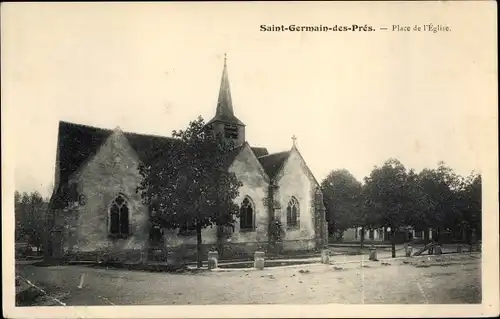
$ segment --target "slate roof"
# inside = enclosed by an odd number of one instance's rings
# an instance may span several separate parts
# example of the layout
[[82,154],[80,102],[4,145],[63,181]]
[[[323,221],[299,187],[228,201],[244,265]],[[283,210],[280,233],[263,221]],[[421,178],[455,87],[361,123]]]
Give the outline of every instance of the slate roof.
[[206,124],[208,125],[218,121],[221,122],[229,124],[234,124],[238,125],[245,126],[244,123],[235,116],[233,115],[217,114]]
[[238,119],[234,114],[233,105],[231,96],[229,80],[227,68],[227,62],[225,57],[223,70],[221,78],[221,82],[217,104],[215,117],[210,120],[207,124],[208,125],[214,122],[219,121],[230,124],[234,124],[242,126],[245,126],[243,122]]
[[283,151],[285,152],[280,152],[258,157],[258,159],[267,174],[270,178],[274,178],[290,155],[290,151]]
[[[67,182],[70,176],[90,158],[96,154],[99,148],[113,132],[113,130],[62,121],[59,124],[58,142],[59,164],[59,187],[64,186]],[[181,142],[177,139],[160,136],[124,132],[125,137],[127,138],[131,146],[136,152],[142,162],[146,165],[166,151],[171,150],[174,145]],[[234,149],[228,153],[226,158],[227,166],[231,165],[243,146],[243,145]],[[268,154],[267,149],[262,147],[255,147],[251,149],[257,157]]]
[[[96,154],[99,148],[113,132],[112,130],[61,121],[59,124],[58,145],[59,163],[59,185],[64,185],[72,173],[76,171],[87,159]],[[172,138],[157,136],[123,132],[132,147],[136,152],[143,163],[147,164],[167,149],[171,149],[174,144],[180,141]]]
[[267,155],[269,154],[267,148],[261,147],[253,147],[251,148],[253,152],[257,158],[263,156]]
[[245,145],[244,143],[243,145],[236,147],[230,151],[226,154],[226,158],[225,163],[226,163],[226,167],[229,168],[234,161],[241,150]]

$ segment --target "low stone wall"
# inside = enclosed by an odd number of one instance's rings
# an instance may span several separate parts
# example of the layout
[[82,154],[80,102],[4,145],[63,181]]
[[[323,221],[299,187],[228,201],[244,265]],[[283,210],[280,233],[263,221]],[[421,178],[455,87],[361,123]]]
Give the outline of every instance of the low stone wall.
[[310,251],[316,249],[316,243],[314,239],[310,240],[294,240],[284,241],[283,244],[283,250],[284,252],[297,251]]
[[117,252],[96,251],[70,252],[66,253],[63,257],[64,260],[69,261],[90,261],[88,262],[105,261],[130,262],[137,262],[141,261],[142,251],[138,249],[128,249]]
[[[260,247],[267,247],[267,242],[265,243],[251,242],[253,243],[226,243],[223,250],[219,251],[219,246],[216,244],[202,244],[201,248],[203,259],[205,260],[208,253],[212,248],[216,248],[219,252],[219,259],[231,259],[248,258],[252,257],[255,251]],[[168,254],[173,254],[179,256],[179,258],[184,258],[188,260],[196,260],[197,254],[197,245],[184,245],[184,246],[173,248],[168,248]]]
[[[247,243],[225,243],[222,252],[217,244],[202,244],[201,248],[203,259],[204,261],[207,257],[209,251],[214,247],[219,253],[219,259],[253,259],[254,253],[259,250],[265,251],[267,255],[271,256],[275,255],[268,242],[251,242]],[[310,240],[296,240],[283,242],[283,248],[282,253],[286,255],[295,253],[307,253],[315,250],[315,243],[314,238]],[[178,256],[178,258],[183,258],[189,260],[196,260],[197,254],[197,249],[196,245],[184,245],[184,246],[168,249],[168,254]]]
[[[146,251],[138,249],[128,249],[120,251],[96,251],[74,252],[66,253],[63,259],[69,261],[90,261],[94,262],[99,261],[129,262],[136,263],[142,261],[144,257],[150,262],[162,262],[170,260],[184,261],[193,261],[197,260],[197,248],[196,244],[190,244],[175,247],[159,248],[151,248]],[[252,261],[255,251],[264,251],[267,255],[272,256],[277,254],[269,247],[269,242],[251,242],[247,243],[226,243],[221,252],[217,244],[202,244],[201,247],[202,260],[207,261],[208,252],[215,248],[219,253],[219,259],[223,259],[227,260],[234,259],[248,259]],[[315,250],[315,242],[313,238],[310,240],[293,240],[283,242],[283,249],[281,254],[285,255],[297,253],[307,253]]]

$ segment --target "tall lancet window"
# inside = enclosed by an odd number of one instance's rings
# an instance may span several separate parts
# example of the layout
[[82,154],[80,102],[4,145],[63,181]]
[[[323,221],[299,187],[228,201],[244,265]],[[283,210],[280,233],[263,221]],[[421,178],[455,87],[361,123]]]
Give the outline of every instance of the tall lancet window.
[[254,208],[252,204],[252,203],[248,197],[245,197],[245,198],[242,203],[240,209],[240,230],[243,230],[250,231],[254,229]]
[[109,231],[111,235],[116,236],[123,237],[129,235],[129,210],[128,203],[124,196],[118,195],[113,201],[110,207],[109,212]]
[[299,204],[296,198],[292,197],[288,204],[287,209],[287,228],[293,229],[295,228],[299,228],[300,226],[300,219]]

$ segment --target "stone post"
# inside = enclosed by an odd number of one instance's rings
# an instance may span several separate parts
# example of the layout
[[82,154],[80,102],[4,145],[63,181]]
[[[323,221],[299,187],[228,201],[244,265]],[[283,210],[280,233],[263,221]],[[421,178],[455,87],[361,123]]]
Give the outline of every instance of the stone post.
[[208,254],[208,268],[209,270],[214,269],[218,267],[218,252],[216,251],[209,251]]
[[377,261],[378,260],[377,257],[377,253],[376,248],[372,246],[371,248],[370,246],[369,260],[373,261]]
[[325,217],[323,223],[323,234],[325,234],[324,239],[324,243],[325,247],[328,247],[329,243],[328,228],[328,224]]
[[328,240],[328,229],[325,216],[326,211],[323,200],[323,194],[319,188],[314,191],[314,199],[313,203],[314,207],[314,218],[315,222],[314,224],[315,230],[315,234],[316,248],[318,249],[323,247],[327,244]]
[[407,244],[409,245],[406,245],[406,250],[405,248],[406,256],[407,257],[411,257],[412,255],[412,249],[413,249],[411,244]]
[[329,264],[330,260],[330,250],[328,249],[323,249],[321,252],[321,263],[325,264]]
[[260,251],[256,251],[254,254],[254,268],[262,270],[263,269],[264,269],[265,262],[264,257],[264,252]]
[[457,253],[462,253],[462,245],[460,244],[458,244],[457,249]]

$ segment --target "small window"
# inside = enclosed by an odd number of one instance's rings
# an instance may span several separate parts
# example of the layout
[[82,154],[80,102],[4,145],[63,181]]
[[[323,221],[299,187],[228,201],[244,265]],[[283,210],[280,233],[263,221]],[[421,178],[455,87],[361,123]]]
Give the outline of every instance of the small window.
[[253,230],[254,228],[254,209],[252,204],[248,197],[246,197],[243,201],[240,208],[240,230]]
[[292,197],[288,204],[287,209],[287,227],[290,228],[298,228],[301,226],[300,225],[299,204],[296,198]]
[[126,200],[123,196],[119,195],[112,203],[109,210],[109,231],[111,235],[121,237],[129,235],[129,211],[128,204]]
[[225,123],[224,129],[225,137],[228,138],[233,139],[237,139],[238,137],[238,128],[236,125],[226,124]]

